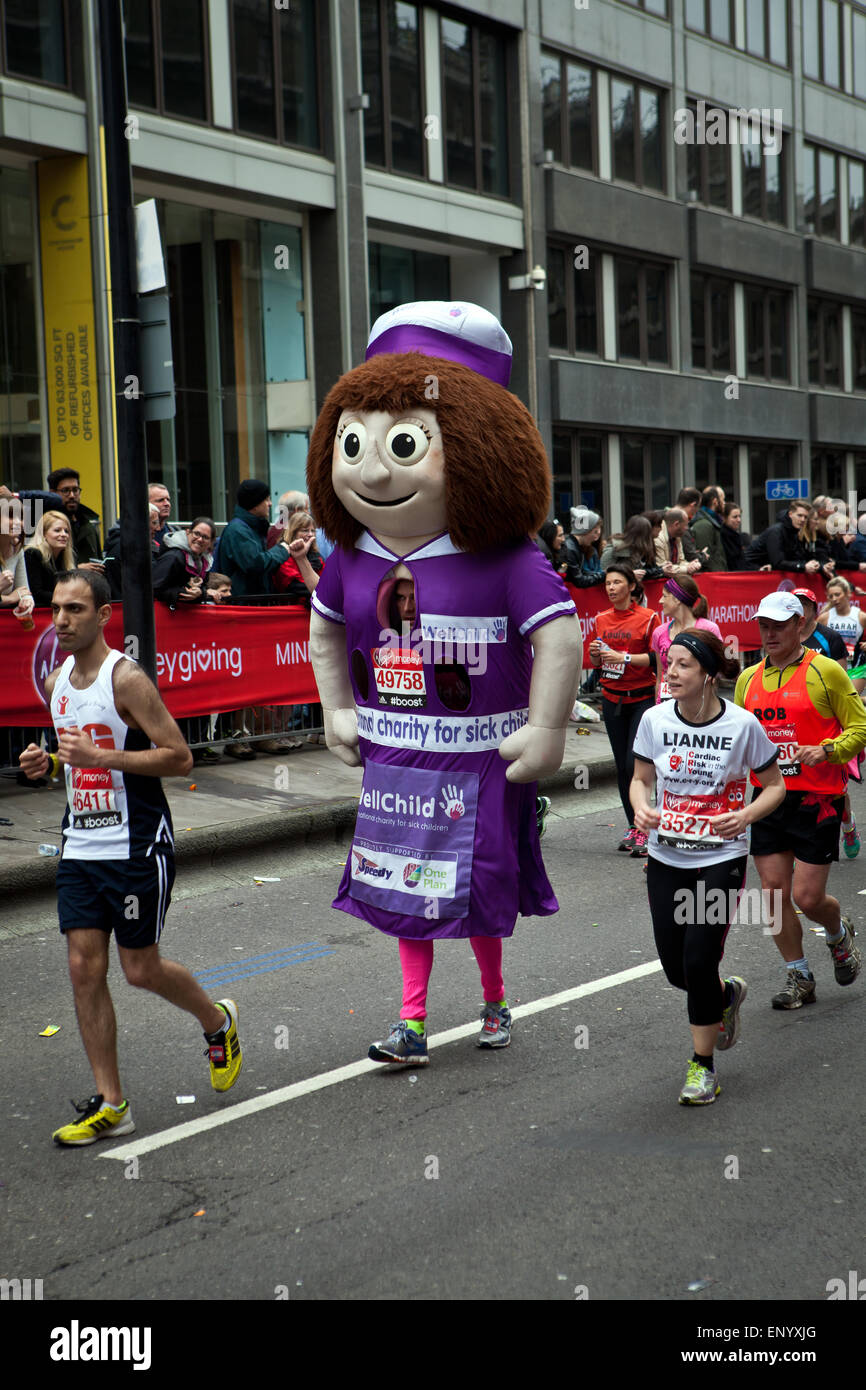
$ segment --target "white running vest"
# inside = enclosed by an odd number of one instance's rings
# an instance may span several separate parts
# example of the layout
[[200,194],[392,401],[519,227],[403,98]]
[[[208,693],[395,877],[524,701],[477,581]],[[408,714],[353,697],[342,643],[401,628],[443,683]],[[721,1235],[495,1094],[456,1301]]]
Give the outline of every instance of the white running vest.
[[[170,812],[159,779],[96,767],[75,769],[67,766],[65,772],[68,804],[63,826],[63,856],[70,859],[121,860],[174,851]],[[113,668],[124,657],[120,651],[110,650],[93,683],[85,690],[73,688],[70,679],[75,659],[70,655],[62,665],[53,690],[50,709],[56,731],[75,725],[90,736],[94,744],[105,749],[146,749],[154,746],[141,731],[132,731],[119,714],[114,701]]]

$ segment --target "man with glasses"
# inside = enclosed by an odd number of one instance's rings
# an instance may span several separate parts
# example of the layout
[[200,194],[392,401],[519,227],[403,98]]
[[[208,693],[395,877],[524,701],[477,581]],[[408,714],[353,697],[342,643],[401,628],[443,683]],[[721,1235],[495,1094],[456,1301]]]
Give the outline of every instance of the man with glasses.
[[60,496],[64,512],[69,520],[77,567],[103,572],[99,515],[81,502],[80,476],[76,470],[69,468],[59,468],[48,474],[47,484],[50,490]]

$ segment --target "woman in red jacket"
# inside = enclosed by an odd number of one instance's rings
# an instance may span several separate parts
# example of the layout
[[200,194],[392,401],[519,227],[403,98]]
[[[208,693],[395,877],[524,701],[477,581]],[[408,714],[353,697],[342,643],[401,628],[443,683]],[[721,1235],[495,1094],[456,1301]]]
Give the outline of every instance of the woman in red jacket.
[[629,791],[634,769],[633,744],[643,714],[655,704],[656,654],[651,651],[651,638],[660,621],[657,613],[643,606],[644,593],[631,568],[624,563],[615,563],[606,570],[605,587],[613,606],[596,617],[596,636],[589,646],[591,665],[599,669],[603,696],[602,713],[616,763],[619,793],[629,826],[617,848],[641,859],[647,856],[647,835],[635,827]]

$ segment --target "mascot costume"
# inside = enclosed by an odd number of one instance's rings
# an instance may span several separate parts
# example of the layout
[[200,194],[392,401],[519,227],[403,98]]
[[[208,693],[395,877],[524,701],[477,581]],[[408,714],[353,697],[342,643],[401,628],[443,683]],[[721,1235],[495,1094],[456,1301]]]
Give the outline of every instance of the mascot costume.
[[404,985],[401,1021],[368,1054],[377,1061],[414,1066],[427,1064],[426,998],[436,938],[468,938],[481,968],[484,1001],[479,1046],[500,1047],[509,1043],[511,1023],[501,972],[502,939],[513,933],[517,915],[547,915],[559,910],[540,855],[535,782],[559,769],[581,666],[580,625],[565,585],[529,538],[548,514],[551,479],[543,443],[529,412],[508,389],[512,343],[493,314],[461,301],[405,304],[376,320],[364,364],[346,373],[329,392],[312,435],[308,467],[309,498],[317,522],[336,543],[311,602],[311,655],[323,709],[327,746],[348,765],[364,764],[364,775],[354,839],[334,905],[398,939]]

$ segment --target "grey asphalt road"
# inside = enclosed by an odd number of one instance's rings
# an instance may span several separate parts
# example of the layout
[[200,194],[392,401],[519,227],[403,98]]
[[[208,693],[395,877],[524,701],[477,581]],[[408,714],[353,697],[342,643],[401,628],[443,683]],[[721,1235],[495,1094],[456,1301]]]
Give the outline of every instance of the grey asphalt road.
[[[735,925],[729,936],[725,965],[749,981],[742,1040],[717,1062],[723,1092],[714,1106],[692,1111],[676,1104],[690,1050],[684,1000],[658,971],[534,1013],[516,1023],[512,1048],[491,1055],[464,1038],[436,1047],[424,1071],[364,1073],[120,1162],[101,1157],[112,1145],[58,1151],[49,1136],[91,1088],[49,897],[4,907],[4,923],[23,934],[0,942],[3,989],[0,1166],[4,1277],[42,1278],[45,1300],[212,1299],[203,1270],[231,1270],[232,1296],[245,1300],[677,1300],[701,1305],[749,1298],[770,1304],[826,1300],[828,1281],[865,1268],[866,1204],[861,1185],[864,981],[839,989],[822,939],[807,932],[819,1003],[790,1015],[772,1011],[768,1000],[782,979],[779,953],[760,925]],[[348,845],[321,841],[285,854],[276,849],[185,870],[179,879],[162,949],[197,972],[221,970],[212,993],[238,1000],[246,1064],[234,1090],[223,1098],[211,1091],[197,1023],[155,997],[130,989],[112,962],[122,1072],[141,1140],[359,1060],[399,1015],[400,979],[396,943],[330,907]],[[641,863],[614,852],[622,820],[612,787],[556,798],[543,850],[563,910],[555,918],[522,920],[505,952],[506,989],[512,1005],[537,1001],[655,960]],[[477,966],[466,942],[439,943],[429,999],[431,1034],[472,1022],[481,1004]],[[866,885],[866,854],[833,870],[836,889],[858,925],[866,923],[857,892]],[[61,1027],[53,1038],[37,1036],[50,1023]],[[282,880],[255,886],[253,873]]]

